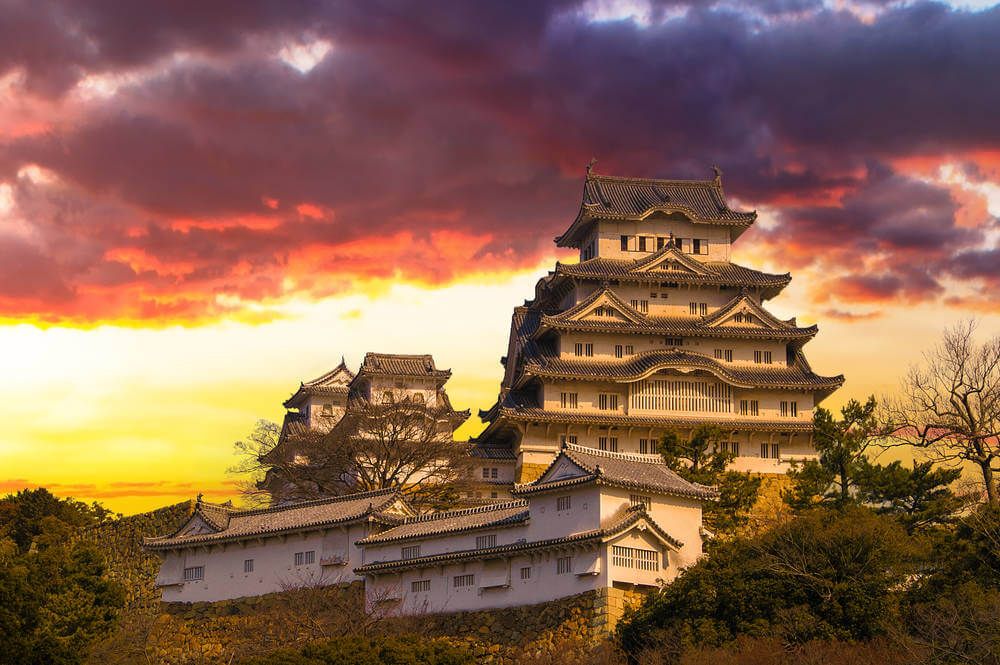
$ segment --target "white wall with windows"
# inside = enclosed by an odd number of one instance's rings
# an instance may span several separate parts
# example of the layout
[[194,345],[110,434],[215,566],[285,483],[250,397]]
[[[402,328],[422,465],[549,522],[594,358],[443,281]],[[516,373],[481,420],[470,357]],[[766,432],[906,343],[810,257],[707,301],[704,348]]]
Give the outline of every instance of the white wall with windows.
[[360,548],[354,543],[367,535],[365,524],[356,524],[319,531],[303,532],[167,551],[161,554],[162,564],[156,582],[162,590],[162,599],[167,602],[190,602],[211,601],[265,594],[303,586],[336,584],[360,579],[352,570],[362,562]]

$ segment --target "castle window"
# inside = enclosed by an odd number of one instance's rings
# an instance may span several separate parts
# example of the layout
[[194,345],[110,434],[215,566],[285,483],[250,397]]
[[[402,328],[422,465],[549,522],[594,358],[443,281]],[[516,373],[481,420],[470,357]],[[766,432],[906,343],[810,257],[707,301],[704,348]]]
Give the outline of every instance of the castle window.
[[599,437],[598,441],[600,450],[615,452],[618,452],[618,437],[606,437]]
[[581,343],[576,343],[574,346],[574,355],[577,356],[582,356],[583,354],[583,344]]
[[204,566],[196,566],[194,567],[189,567],[184,569],[183,574],[183,579],[185,582],[192,581],[199,581],[204,579]]
[[662,237],[657,237],[656,240],[656,244],[657,250],[661,250],[664,246],[666,241],[666,238]]
[[409,546],[405,546],[401,548],[401,559],[412,559],[416,558],[420,556],[420,545],[413,545]]
[[599,395],[598,405],[600,410],[611,410],[616,411],[618,408],[618,394],[611,394],[603,393]]
[[333,409],[332,404],[322,404],[321,414],[325,416],[329,416],[333,414]]
[[757,363],[761,363],[762,361],[762,352],[759,350],[755,350],[754,353],[754,362]]
[[798,417],[798,411],[797,402],[793,400],[790,404],[790,413],[791,417]]
[[665,340],[665,344],[668,346],[683,346],[683,338],[667,337]]
[[761,443],[761,457],[764,458],[779,459],[780,455],[780,444],[773,444]]
[[630,505],[633,506],[641,505],[647,510],[651,510],[651,497],[643,495],[631,494],[630,497]]
[[615,345],[614,353],[616,358],[622,358],[623,356],[623,346],[621,345]]
[[475,579],[473,574],[462,575],[454,576],[453,581],[454,588],[470,587],[474,585]]
[[557,497],[557,501],[556,505],[557,511],[565,511],[570,510],[571,506],[571,496],[567,495],[568,496],[563,496]]
[[625,347],[625,351],[626,355],[633,355],[634,353],[634,347],[631,345],[626,345]]
[[700,411],[712,413],[733,413],[732,388],[727,384],[711,380],[689,379],[647,379],[634,384],[630,404],[632,409],[667,411]]
[[315,563],[315,551],[307,551],[303,552],[298,552],[294,553],[294,565],[297,566],[307,565]]
[[495,547],[497,543],[497,538],[496,534],[489,534],[491,535],[476,536],[476,549],[482,549]]
[[759,415],[759,400],[740,400],[740,415],[748,415],[755,416]]
[[714,349],[714,355],[715,359],[721,360],[725,360],[727,362],[732,362],[733,358],[733,351],[730,349]]
[[424,580],[416,580],[411,583],[411,592],[416,593],[422,592],[426,592],[430,591],[430,579]]
[[725,453],[732,453],[734,457],[739,455],[739,442],[733,441],[731,442],[721,442],[718,444],[720,452]]
[[490,474],[491,479],[497,479],[498,475],[498,469],[496,468],[491,468],[490,473],[491,471],[491,476]]
[[678,250],[679,251],[683,251],[684,246],[683,239],[678,237],[675,237],[674,242],[675,246]]
[[621,251],[628,251],[628,239],[629,239],[627,235],[620,235],[620,247]]
[[585,354],[587,357],[591,357],[594,355],[594,351],[593,344],[589,343],[585,345]]
[[572,557],[558,557],[557,560],[557,574],[566,574],[572,572]]
[[640,454],[649,454],[649,440],[645,438],[641,438],[639,441],[639,450]]
[[708,254],[708,240],[704,239],[692,239],[692,249],[691,253],[694,254],[704,255]]
[[531,579],[531,575],[532,571],[531,567],[520,567],[520,578],[523,582]]
[[630,303],[633,309],[635,309],[641,313],[646,314],[648,313],[648,299],[632,299]]
[[700,303],[691,302],[689,305],[689,314],[697,316],[698,315],[703,316],[707,316],[707,303]]
[[560,434],[560,440],[561,444],[567,444],[565,443],[576,444],[577,442],[577,435],[572,435]]
[[646,242],[646,236],[638,236],[638,251],[644,252],[647,251]]
[[779,415],[782,417],[788,417],[789,413],[789,403],[786,401],[781,401],[779,407]]
[[655,299],[658,297],[658,293],[656,292],[650,292],[649,298],[651,299]]
[[245,574],[254,572],[254,559],[248,559],[244,561],[244,572]]
[[573,409],[578,408],[578,393],[561,392],[560,395],[560,407],[564,409],[568,408]]
[[649,550],[612,545],[612,564],[618,567],[654,571],[658,570],[659,566],[659,554],[654,550]]

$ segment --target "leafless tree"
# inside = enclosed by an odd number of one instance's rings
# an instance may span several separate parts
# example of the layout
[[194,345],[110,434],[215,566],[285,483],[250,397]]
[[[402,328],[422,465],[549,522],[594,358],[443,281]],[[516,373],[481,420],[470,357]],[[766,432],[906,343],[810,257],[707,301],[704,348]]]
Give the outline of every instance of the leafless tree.
[[946,330],[940,343],[924,354],[924,363],[911,367],[904,379],[900,397],[887,400],[884,414],[889,439],[899,444],[911,445],[924,450],[929,458],[940,463],[953,465],[972,464],[981,476],[988,502],[993,505],[1000,505],[996,474],[1000,471],[1000,335],[978,345],[974,339],[975,321],[966,321]]
[[410,402],[374,402],[358,399],[351,401],[343,418],[327,433],[308,430],[286,431],[283,437],[273,424],[261,422],[247,441],[237,443],[237,452],[243,460],[233,469],[248,479],[243,484],[246,499],[252,504],[265,501],[272,492],[283,501],[297,501],[388,488],[398,489],[416,511],[450,508],[475,486],[473,472],[474,462],[467,443],[453,441],[453,411]]

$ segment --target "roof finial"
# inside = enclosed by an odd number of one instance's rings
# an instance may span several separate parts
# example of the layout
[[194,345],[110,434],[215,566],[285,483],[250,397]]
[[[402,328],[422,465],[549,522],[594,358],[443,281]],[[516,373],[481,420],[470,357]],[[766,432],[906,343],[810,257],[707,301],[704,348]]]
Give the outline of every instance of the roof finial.
[[676,240],[675,236],[673,232],[670,232],[669,237],[669,246],[672,247],[676,248]]
[[197,498],[197,502],[198,504],[202,503],[203,499],[203,493],[198,493]]
[[592,172],[594,166],[597,162],[597,158],[593,156],[587,165],[586,170],[587,175],[589,176]]
[[341,365],[346,366],[346,360],[344,355],[342,353]]
[[714,180],[717,185],[721,184],[721,180],[723,173],[722,169],[717,165],[712,165],[712,169],[714,173]]

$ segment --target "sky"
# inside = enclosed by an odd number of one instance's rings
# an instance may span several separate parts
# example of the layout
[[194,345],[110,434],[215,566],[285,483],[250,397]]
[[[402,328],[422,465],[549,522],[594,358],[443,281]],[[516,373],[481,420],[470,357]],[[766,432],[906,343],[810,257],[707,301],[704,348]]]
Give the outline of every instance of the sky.
[[[496,397],[512,307],[531,297],[535,281],[567,254],[551,242],[576,216],[588,160],[600,174],[705,179],[719,165],[731,208],[759,211],[758,222],[736,244],[735,261],[768,271],[793,273],[792,285],[768,306],[777,314],[821,327],[806,351],[817,373],[847,375],[847,383],[824,404],[834,409],[850,398],[887,394],[948,325],[975,316],[981,336],[1000,334],[1000,38],[1000,9],[987,3],[766,0],[759,2],[584,0],[477,2],[152,1],[0,0],[0,417],[0,493],[37,485],[130,514],[203,494],[214,501],[234,497],[233,446],[261,417],[277,421],[296,386],[345,360],[356,367],[366,351],[429,353],[454,373],[448,390],[457,408],[486,409]],[[475,415],[459,434],[474,435],[481,426]]]

